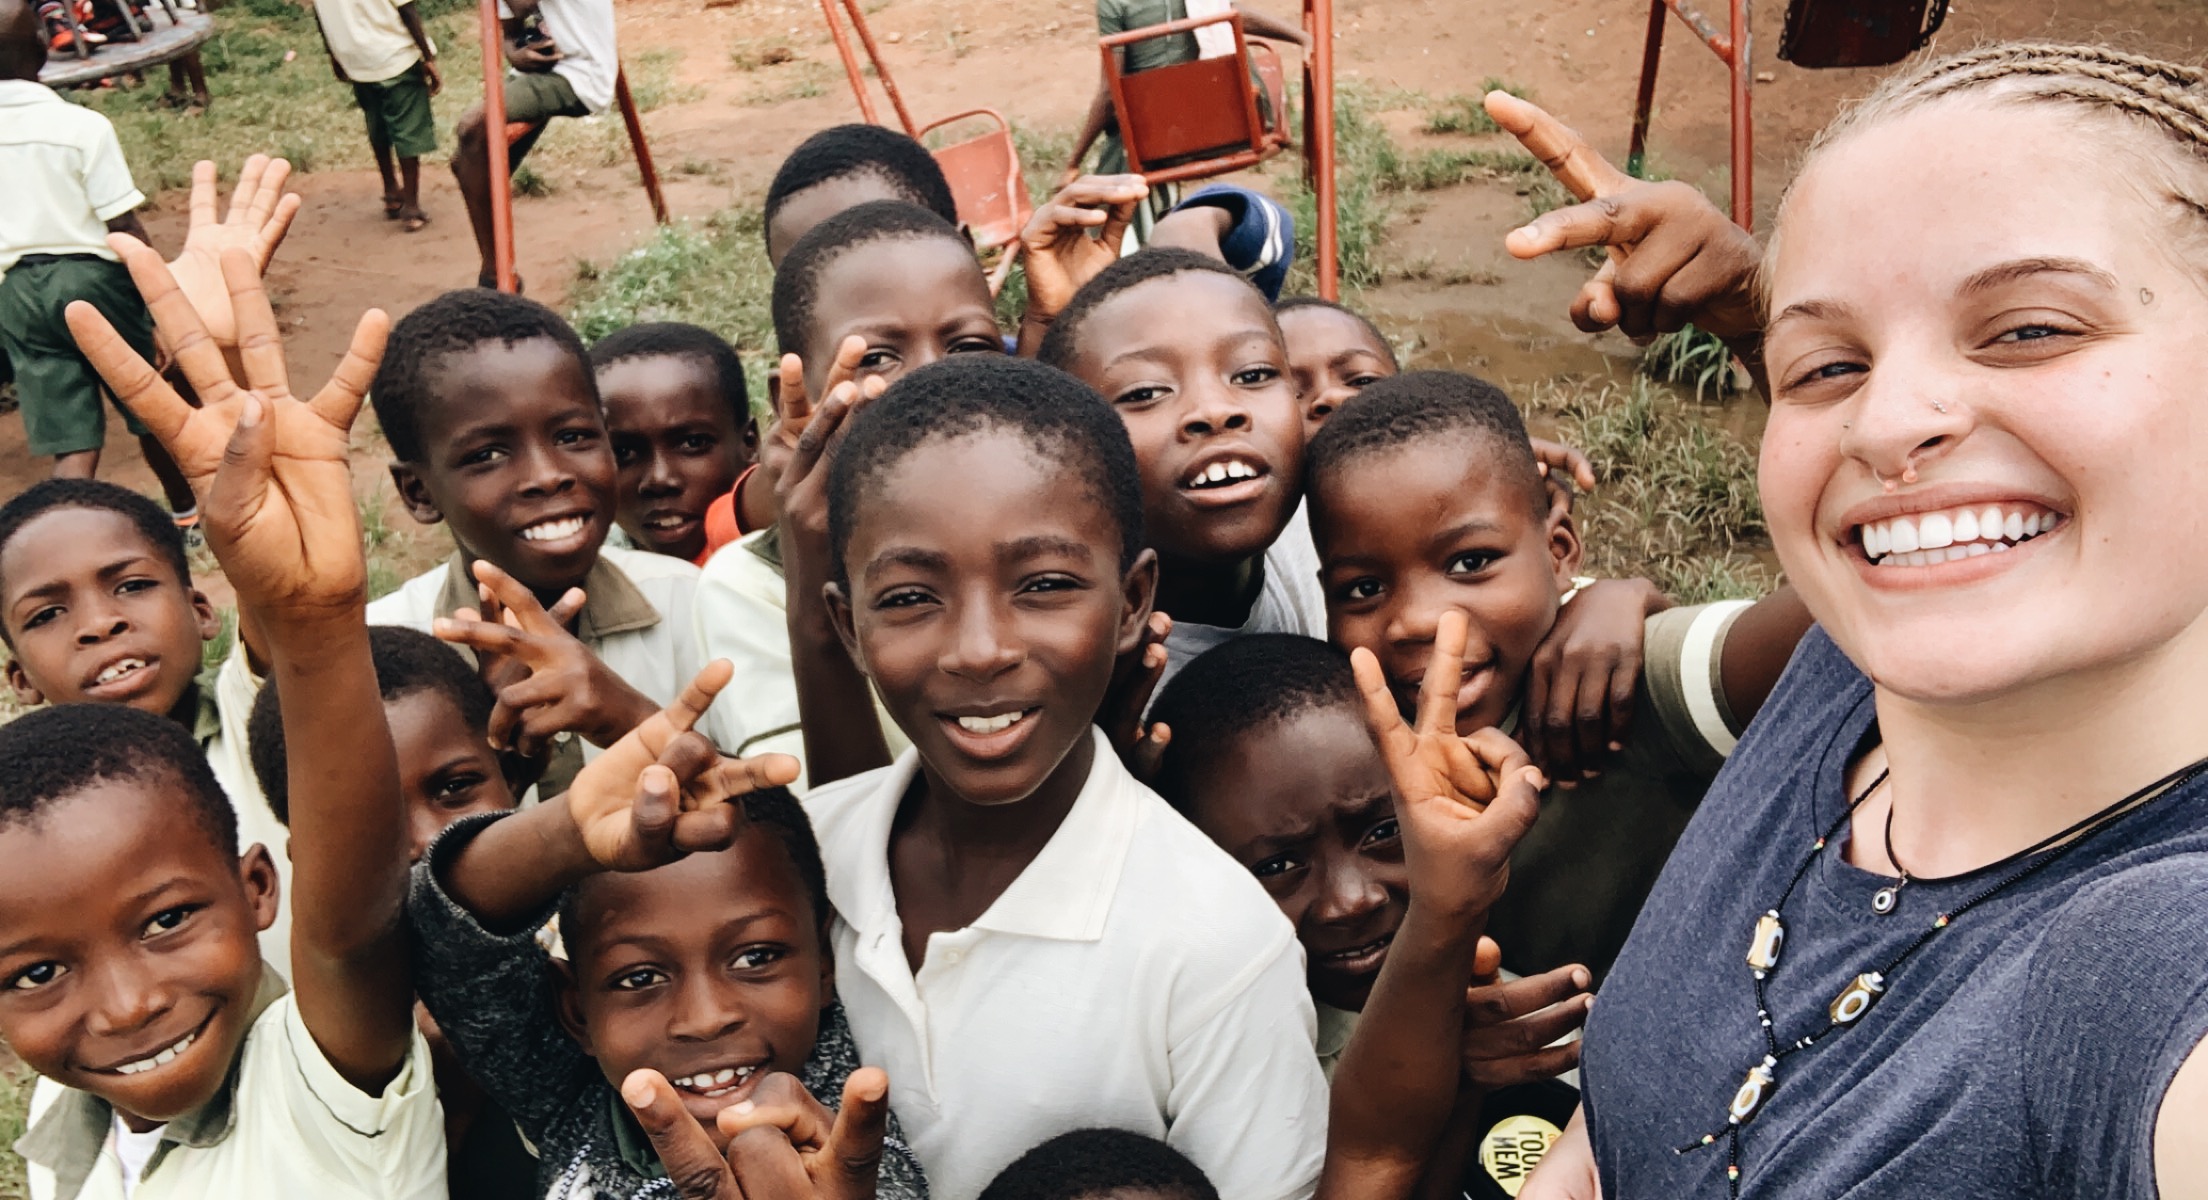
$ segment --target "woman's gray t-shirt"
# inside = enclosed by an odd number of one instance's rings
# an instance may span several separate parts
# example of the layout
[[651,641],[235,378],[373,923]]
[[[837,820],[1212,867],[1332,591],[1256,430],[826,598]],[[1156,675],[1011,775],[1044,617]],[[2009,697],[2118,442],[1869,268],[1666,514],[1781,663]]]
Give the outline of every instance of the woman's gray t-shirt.
[[[1961,916],[1886,978],[1884,994],[1857,1023],[1780,1062],[1774,1088],[1741,1133],[1741,1196],[2008,1198],[2154,1196],[2153,1134],[2162,1099],[2177,1069],[2208,1033],[2208,780],[2197,779],[2130,813],[2035,874]],[[1726,1126],[1727,1105],[1766,1051],[1746,955],[1758,915],[1773,907],[1818,837],[1845,812],[1845,766],[1874,736],[1871,685],[1821,630],[1813,629],[1678,843],[1593,1009],[1584,1044],[1584,1098],[1605,1197],[1613,1199],[1727,1197],[1727,1139],[1680,1151]],[[1783,909],[1787,938],[1766,992],[1782,1045],[1826,1027],[1828,1005],[1856,975],[1879,968],[1933,923],[2014,868],[1907,886],[1891,916],[1872,912],[1871,894],[1890,881],[1844,862],[1845,830],[1820,853]]]

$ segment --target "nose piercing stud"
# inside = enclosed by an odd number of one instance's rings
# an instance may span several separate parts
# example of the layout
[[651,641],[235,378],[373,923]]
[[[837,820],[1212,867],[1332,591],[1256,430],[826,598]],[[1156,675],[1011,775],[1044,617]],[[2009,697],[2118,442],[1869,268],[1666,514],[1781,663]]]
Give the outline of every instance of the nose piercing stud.
[[1935,411],[1944,416],[1948,411],[1943,402],[1937,399],[1932,399],[1931,404]]

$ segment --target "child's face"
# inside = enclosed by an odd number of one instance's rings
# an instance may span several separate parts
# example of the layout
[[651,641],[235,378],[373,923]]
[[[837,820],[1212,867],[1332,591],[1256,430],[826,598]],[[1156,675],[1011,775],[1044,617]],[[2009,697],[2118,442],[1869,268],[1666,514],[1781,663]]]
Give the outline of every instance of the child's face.
[[804,357],[806,388],[816,401],[822,398],[836,349],[851,335],[863,337],[868,345],[856,378],[880,377],[886,385],[907,372],[957,353],[1002,353],[1004,348],[985,278],[970,249],[944,237],[916,237],[872,243],[834,258],[819,273]]
[[1259,879],[1296,928],[1305,951],[1309,985],[1316,1000],[1343,1010],[1361,1012],[1408,905],[1408,878],[1389,776],[1358,711],[1321,707],[1247,731],[1216,750],[1191,779],[1191,816],[1200,828]]
[[727,851],[691,855],[670,865],[637,874],[599,874],[586,882],[563,934],[570,957],[562,984],[561,1013],[570,1032],[616,1087],[633,1070],[649,1067],[666,1076],[688,1109],[725,1149],[714,1120],[720,1110],[749,1096],[765,1072],[799,1072],[814,1048],[822,1008],[832,999],[833,965],[822,935],[824,914],[816,914],[786,849],[773,832],[750,825]]
[[1313,535],[1319,551],[1331,640],[1346,648],[1366,647],[1376,656],[1405,715],[1413,713],[1441,614],[1454,608],[1467,614],[1470,628],[1458,701],[1458,731],[1465,734],[1501,723],[1517,702],[1527,663],[1552,624],[1579,560],[1581,549],[1569,516],[1549,513],[1545,497],[1493,465],[1493,452],[1462,437],[1445,436],[1380,452],[1355,455],[1313,480]]
[[1089,730],[1109,684],[1116,655],[1131,649],[1149,612],[1155,571],[1147,554],[1130,572],[1120,569],[1121,531],[1109,512],[1056,463],[1015,432],[986,430],[956,438],[928,440],[864,490],[845,556],[850,582],[830,606],[840,631],[898,725],[919,750],[931,787],[970,804],[989,805],[1022,801],[1047,783],[1078,787],[1088,768]]
[[407,805],[410,844],[409,861],[418,861],[439,833],[461,818],[475,813],[511,810],[517,805],[496,753],[491,750],[481,729],[472,728],[451,696],[432,687],[406,694],[383,704],[397,755],[402,793]]
[[29,705],[85,701],[124,704],[159,715],[171,714],[189,692],[200,669],[202,643],[221,629],[208,599],[178,575],[172,561],[149,543],[125,515],[104,509],[58,507],[24,524],[0,554],[0,614],[15,654],[6,671],[18,700]]
[[266,851],[257,846],[242,858],[216,845],[174,793],[180,784],[127,779],[99,782],[49,808],[39,822],[0,827],[0,1037],[40,1075],[106,1099],[141,1128],[173,1119],[206,1102],[218,1091],[245,1034],[262,969],[256,934],[272,922],[277,904],[276,876]]
[[[2077,692],[2034,688],[2141,663],[2177,664],[2208,636],[2208,557],[2192,550],[2208,536],[2208,425],[2201,420],[2201,380],[2208,375],[2208,311],[2197,244],[2169,224],[2199,218],[2142,202],[2170,185],[2137,180],[2159,141],[2069,111],[2011,107],[1968,98],[1947,100],[1848,136],[1815,159],[1790,198],[1776,247],[1767,351],[1774,397],[1758,475],[1780,561],[1820,623],[1882,689],[1922,704],[1988,701],[2074,711]],[[1875,562],[1865,551],[1866,528],[1886,553]],[[2094,689],[2126,686],[2103,672]],[[1984,519],[1990,509],[2002,516],[1997,536]]]
[[869,171],[828,179],[787,197],[767,226],[767,250],[771,266],[778,267],[797,242],[817,225],[846,210],[874,201],[910,201],[910,197],[898,189],[883,175]]
[[487,342],[447,357],[437,372],[438,403],[425,408],[420,417],[425,463],[392,463],[392,477],[411,514],[424,523],[446,522],[466,552],[501,567],[541,597],[553,597],[580,583],[594,565],[615,512],[616,468],[586,366],[551,339],[533,338],[509,344]]
[[1277,317],[1287,349],[1291,374],[1304,415],[1306,435],[1314,434],[1330,414],[1371,383],[1398,374],[1390,348],[1378,341],[1364,323],[1345,313],[1319,305],[1307,305],[1280,311]]
[[711,504],[729,491],[749,457],[737,416],[720,390],[714,366],[693,356],[656,355],[622,359],[599,370],[597,378],[618,473],[618,522],[637,546],[687,560],[698,558],[706,546],[705,514]]
[[1073,372],[1111,401],[1127,425],[1142,475],[1146,535],[1162,558],[1210,565],[1235,563],[1259,557],[1278,537],[1298,503],[1304,434],[1284,349],[1261,295],[1237,278],[1191,270],[1131,287],[1092,310],[1081,329]]

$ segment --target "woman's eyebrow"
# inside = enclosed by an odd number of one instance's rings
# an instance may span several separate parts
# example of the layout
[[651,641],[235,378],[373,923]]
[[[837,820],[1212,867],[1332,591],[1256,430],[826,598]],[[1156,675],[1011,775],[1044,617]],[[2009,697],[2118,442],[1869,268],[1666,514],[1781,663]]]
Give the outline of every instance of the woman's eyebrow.
[[2002,263],[1977,272],[1964,281],[1957,293],[1967,296],[1985,292],[2038,275],[2051,274],[2074,276],[2108,291],[2117,290],[2118,282],[2114,275],[2086,260],[2068,257],[2032,257]]

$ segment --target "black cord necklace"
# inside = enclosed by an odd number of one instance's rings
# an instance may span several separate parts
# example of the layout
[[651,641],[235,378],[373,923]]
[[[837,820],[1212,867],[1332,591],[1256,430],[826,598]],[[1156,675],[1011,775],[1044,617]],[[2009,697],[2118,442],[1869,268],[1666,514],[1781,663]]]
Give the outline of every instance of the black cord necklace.
[[[1926,929],[1878,968],[1855,976],[1827,1006],[1828,1021],[1823,1028],[1783,1045],[1773,1025],[1766,993],[1768,979],[1777,967],[1786,935],[1781,911],[1830,840],[1889,778],[1890,770],[1883,770],[1854,798],[1836,821],[1817,838],[1774,906],[1757,918],[1746,960],[1752,971],[1757,1011],[1766,1051],[1735,1092],[1724,1127],[1674,1151],[1683,1154],[1715,1144],[1721,1137],[1728,1143],[1728,1193],[1737,1200],[1741,1185],[1741,1128],[1758,1113],[1776,1087],[1779,1062],[1857,1023],[1883,995],[1894,972],[1965,913],[2050,866],[2118,820],[2208,772],[2206,757],[2148,784],[2062,830],[1993,863],[1965,872],[1920,882],[1943,883],[2013,868],[1948,911],[1939,913]],[[1873,895],[1873,911],[1889,914],[1910,877],[1903,869],[1900,882]],[[1891,849],[1891,808],[1886,829],[1888,858],[1900,870]]]

